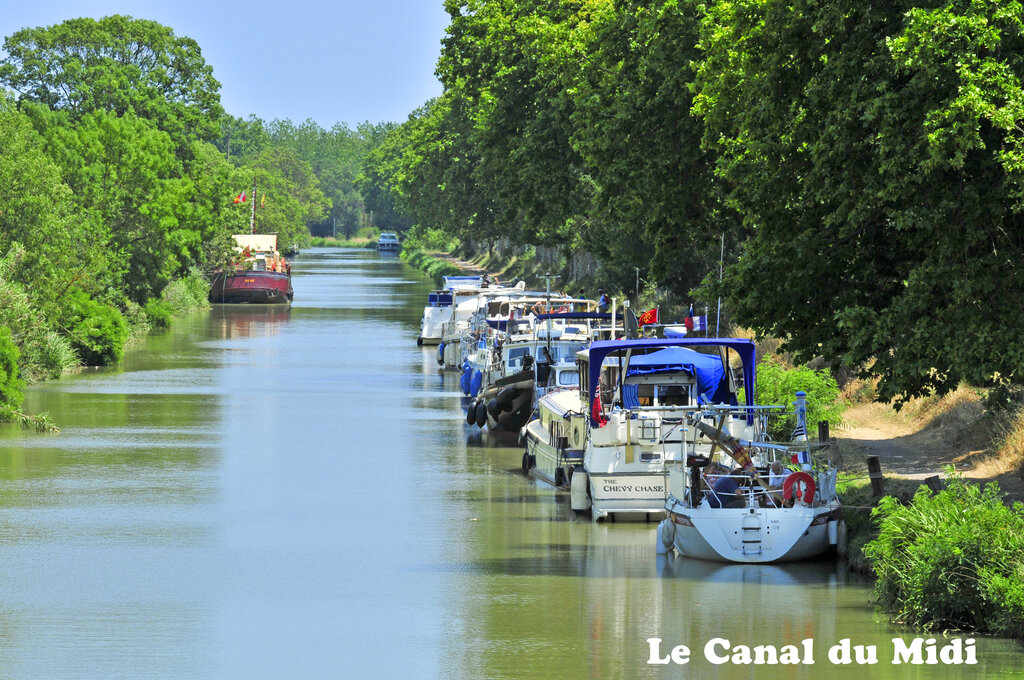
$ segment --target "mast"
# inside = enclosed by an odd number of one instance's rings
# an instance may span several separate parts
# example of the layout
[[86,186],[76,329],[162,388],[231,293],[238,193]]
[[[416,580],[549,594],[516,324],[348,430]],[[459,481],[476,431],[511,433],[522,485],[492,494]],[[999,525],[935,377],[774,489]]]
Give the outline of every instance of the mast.
[[253,185],[251,207],[250,230],[250,234],[254,234],[256,203],[257,187],[256,180],[254,177]]

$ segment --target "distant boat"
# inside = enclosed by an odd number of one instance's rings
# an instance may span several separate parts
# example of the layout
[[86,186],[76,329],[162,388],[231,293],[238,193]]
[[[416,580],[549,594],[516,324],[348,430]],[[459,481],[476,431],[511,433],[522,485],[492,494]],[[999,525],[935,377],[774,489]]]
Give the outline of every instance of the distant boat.
[[232,236],[236,243],[235,250],[239,255],[231,268],[217,272],[212,282],[209,297],[210,303],[237,304],[288,304],[293,300],[294,294],[291,282],[291,266],[277,251],[277,234],[241,234]]
[[400,242],[397,234],[392,232],[384,232],[380,234],[377,244],[378,250],[382,252],[397,252],[400,247]]

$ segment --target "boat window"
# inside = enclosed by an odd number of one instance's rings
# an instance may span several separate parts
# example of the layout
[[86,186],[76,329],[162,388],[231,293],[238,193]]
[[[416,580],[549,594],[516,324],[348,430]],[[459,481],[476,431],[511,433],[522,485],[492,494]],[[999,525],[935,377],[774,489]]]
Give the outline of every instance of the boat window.
[[524,357],[530,354],[530,350],[529,347],[518,347],[508,349],[507,361],[508,367],[517,367],[521,365]]
[[558,372],[558,385],[563,386],[577,386],[579,383],[579,376],[576,370],[563,370]]

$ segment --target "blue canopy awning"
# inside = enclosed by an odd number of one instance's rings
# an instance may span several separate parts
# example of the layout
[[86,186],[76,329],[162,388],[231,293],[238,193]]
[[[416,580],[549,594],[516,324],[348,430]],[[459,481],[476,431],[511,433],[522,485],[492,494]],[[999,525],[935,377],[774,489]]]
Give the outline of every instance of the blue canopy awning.
[[650,353],[632,357],[626,372],[626,376],[654,374],[680,371],[684,371],[697,378],[697,391],[702,403],[721,403],[729,397],[725,394],[719,394],[719,389],[726,372],[720,356],[700,353],[686,347],[669,347]]
[[[756,349],[752,340],[737,338],[690,338],[668,339],[649,339],[600,341],[593,342],[589,349],[588,388],[592,401],[599,381],[602,365],[606,357],[613,353],[625,354],[629,350],[639,351],[656,350],[645,354],[632,355],[625,375],[638,374],[658,370],[656,366],[672,366],[671,361],[678,360],[677,369],[663,368],[659,370],[680,370],[689,355],[663,355],[659,357],[649,358],[668,348],[713,347],[723,347],[736,352],[742,361],[743,369],[746,406],[754,406],[755,365]],[[711,397],[713,401],[724,376],[724,367],[720,359],[713,355],[705,355],[689,350],[694,354],[706,357],[717,363],[723,374],[715,383],[715,389]],[[594,418],[594,408],[590,407],[591,426],[600,425]],[[694,370],[700,373],[697,363],[705,361],[699,358],[694,364]],[[701,380],[698,374],[698,385]]]

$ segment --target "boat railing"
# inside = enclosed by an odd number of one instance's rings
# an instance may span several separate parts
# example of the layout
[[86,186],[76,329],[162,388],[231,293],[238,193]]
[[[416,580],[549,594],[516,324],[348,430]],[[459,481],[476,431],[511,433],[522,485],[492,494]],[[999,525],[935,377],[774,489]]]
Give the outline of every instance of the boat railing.
[[747,487],[739,486],[734,493],[720,495],[713,489],[718,480],[732,476],[729,472],[722,474],[701,474],[701,478],[704,482],[704,487],[699,490],[703,498],[713,498],[718,501],[718,508],[725,508],[727,502],[733,502],[738,494],[744,499],[744,508],[759,507],[765,507],[778,508],[782,507],[782,501],[783,487],[768,487],[758,484]]

